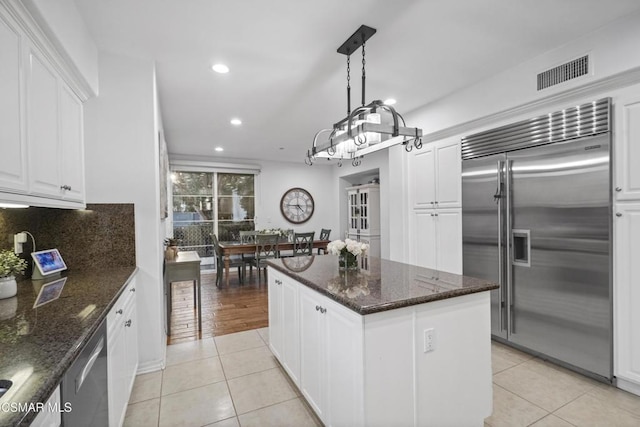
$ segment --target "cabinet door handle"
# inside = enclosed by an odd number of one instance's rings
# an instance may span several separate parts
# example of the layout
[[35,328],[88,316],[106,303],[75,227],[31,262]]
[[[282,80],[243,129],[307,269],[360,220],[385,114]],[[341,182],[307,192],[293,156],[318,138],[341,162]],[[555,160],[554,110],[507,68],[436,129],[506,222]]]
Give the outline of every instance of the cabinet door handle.
[[616,214],[617,217],[622,217],[622,213],[619,212],[617,213]]
[[436,213],[433,215],[437,217],[438,215],[438,213]]
[[621,192],[622,190],[622,188],[620,187],[616,187],[615,190],[617,192]]
[[132,288],[131,287],[130,292],[136,292],[136,288]]
[[320,310],[320,306],[316,305],[315,309],[316,307],[316,311],[319,311]]
[[322,314],[326,313],[327,309],[325,308],[320,307],[320,311]]
[[130,327],[132,323],[132,320],[130,319],[125,322],[125,327]]
[[69,191],[73,188],[72,187],[67,185],[63,185],[59,188],[63,190]]
[[123,314],[123,309],[120,309],[116,311],[116,314],[120,314],[119,315]]

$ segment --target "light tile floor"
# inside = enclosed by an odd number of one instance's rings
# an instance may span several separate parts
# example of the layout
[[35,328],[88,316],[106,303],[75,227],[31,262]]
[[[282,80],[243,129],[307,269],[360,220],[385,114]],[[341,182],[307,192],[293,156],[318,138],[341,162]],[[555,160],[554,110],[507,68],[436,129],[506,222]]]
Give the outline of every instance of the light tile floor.
[[[268,328],[264,328],[174,345],[167,346],[167,368],[163,371],[140,375],[136,378],[125,420],[125,426],[214,426],[218,427],[275,426],[317,426],[321,425],[277,363],[268,348]],[[496,427],[502,426],[567,427],[575,426],[596,427],[640,427],[640,397],[600,383],[498,343],[493,342],[492,347],[494,406],[493,415],[485,420],[485,426]]]
[[152,426],[210,426],[221,427],[270,426],[313,427],[322,425],[300,396],[298,391],[279,366],[268,347],[268,328],[264,328],[168,346],[165,370],[137,376],[130,399],[124,425],[137,427]]

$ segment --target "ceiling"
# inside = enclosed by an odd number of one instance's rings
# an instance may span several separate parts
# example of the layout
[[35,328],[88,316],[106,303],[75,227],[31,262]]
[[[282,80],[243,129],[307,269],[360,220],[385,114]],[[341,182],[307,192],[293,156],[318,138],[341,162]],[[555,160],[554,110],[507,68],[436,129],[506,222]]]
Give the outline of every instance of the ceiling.
[[[158,87],[166,140],[170,153],[221,158],[278,160],[302,162],[316,131],[329,127],[346,115],[346,57],[335,50],[363,23],[378,30],[366,45],[366,100],[397,98],[396,110],[403,114],[568,42],[639,9],[640,1],[631,0],[321,0],[75,0],[100,50],[156,61]],[[352,105],[359,106],[360,94],[361,53],[352,54]],[[229,74],[217,74],[209,68],[220,61],[230,67]],[[234,117],[242,118],[242,126],[232,126],[229,120]],[[223,152],[215,152],[213,147],[223,147]]]

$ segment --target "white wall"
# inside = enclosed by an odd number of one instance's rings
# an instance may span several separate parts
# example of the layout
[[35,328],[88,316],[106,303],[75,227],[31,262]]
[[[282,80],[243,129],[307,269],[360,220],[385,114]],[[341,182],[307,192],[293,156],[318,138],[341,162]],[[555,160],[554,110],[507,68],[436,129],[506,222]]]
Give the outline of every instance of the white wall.
[[[640,56],[637,51],[640,40],[640,12],[619,20],[588,35],[530,60],[514,68],[510,69],[405,115],[405,119],[413,126],[421,126],[425,134],[443,130],[494,113],[512,110],[514,115],[519,113],[516,108],[531,102],[558,97],[563,93],[640,66]],[[536,75],[540,72],[581,56],[587,53],[591,55],[592,74],[537,92],[536,87]]]
[[73,63],[87,83],[94,95],[98,94],[98,50],[76,5],[74,0],[22,0],[25,6],[43,29],[50,40],[65,52],[69,60]]
[[[590,34],[530,60],[520,65],[429,104],[405,115],[408,126],[416,126],[423,128],[425,144],[456,135],[467,135],[573,105],[607,96],[616,96],[620,89],[640,81],[640,57],[637,46],[640,42],[640,12],[619,20]],[[402,201],[402,209],[390,209],[390,235],[394,237],[390,242],[391,259],[408,260],[408,248],[405,240],[395,238],[399,236],[407,236],[407,225],[409,208],[407,191],[408,175],[406,157],[391,150],[389,169],[402,178],[402,195],[393,193],[392,206]],[[589,53],[591,57],[592,74],[537,92],[536,87],[536,75],[540,72]],[[393,188],[399,188],[396,182]]]
[[[293,229],[299,232],[308,232],[315,231],[317,237],[323,227],[332,230],[331,238],[338,238],[337,232],[339,228],[338,215],[334,191],[334,179],[331,167],[322,165],[309,166],[303,163],[279,162],[265,162],[259,162],[261,171],[257,181],[258,200],[256,200],[256,229],[273,228]],[[300,187],[308,191],[314,199],[315,209],[313,216],[305,223],[297,225],[289,223],[282,215],[280,209],[280,202],[284,192],[293,187]]]
[[164,363],[165,339],[163,317],[162,246],[163,230],[159,210],[159,196],[157,122],[155,75],[154,65],[151,61],[135,60],[101,52],[99,59],[101,93],[99,97],[89,100],[85,105],[85,132],[86,188],[87,203],[135,203],[136,245],[136,256],[138,268],[138,291],[137,298],[140,372],[160,369]]

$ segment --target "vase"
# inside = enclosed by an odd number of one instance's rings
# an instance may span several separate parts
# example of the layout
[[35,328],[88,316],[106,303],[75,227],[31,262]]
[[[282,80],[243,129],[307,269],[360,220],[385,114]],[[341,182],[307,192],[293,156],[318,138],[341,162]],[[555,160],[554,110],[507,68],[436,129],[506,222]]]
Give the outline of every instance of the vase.
[[357,256],[349,252],[341,252],[339,255],[338,262],[339,266],[339,270],[358,270],[358,265]]
[[0,278],[0,299],[4,299],[12,297],[17,294],[17,284],[14,276],[4,277]]
[[178,250],[177,246],[168,246],[166,247],[164,257],[165,255],[165,260],[170,261],[175,260],[177,256]]

